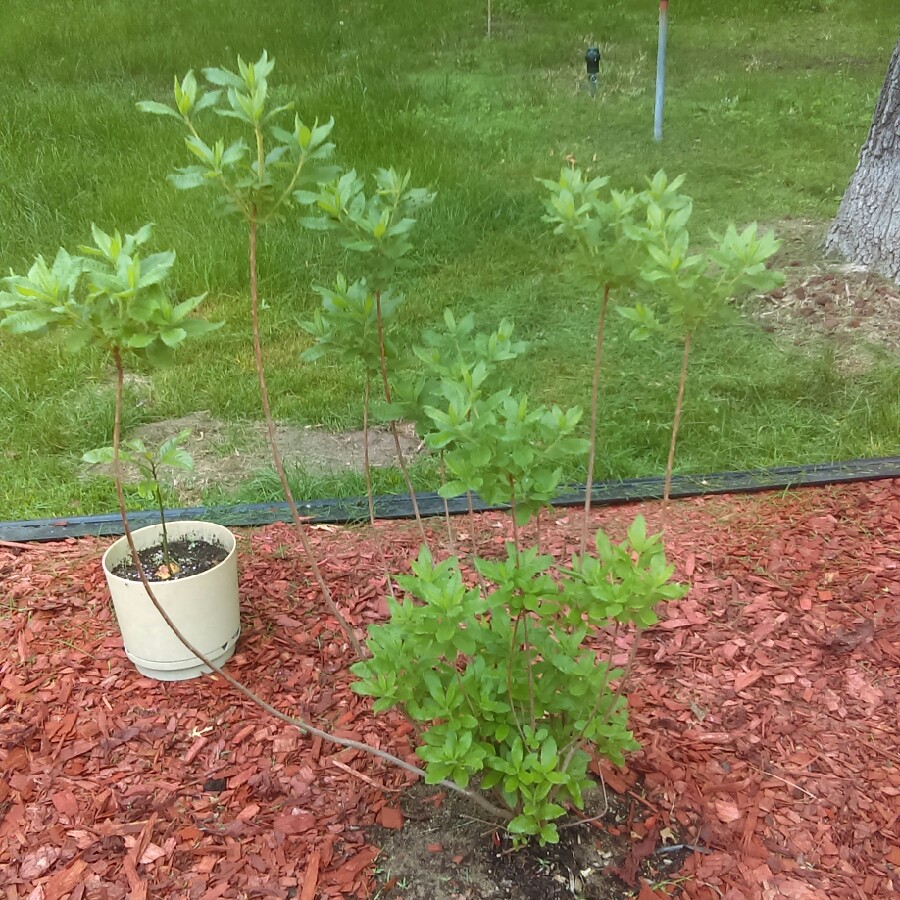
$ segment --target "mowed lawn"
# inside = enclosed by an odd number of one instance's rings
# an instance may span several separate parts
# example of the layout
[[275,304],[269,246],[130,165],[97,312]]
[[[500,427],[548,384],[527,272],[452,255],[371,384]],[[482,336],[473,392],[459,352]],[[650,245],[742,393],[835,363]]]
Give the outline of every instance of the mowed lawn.
[[[414,182],[438,191],[416,234],[415,266],[404,274],[403,342],[410,345],[450,307],[459,314],[472,311],[485,329],[511,317],[532,351],[508,369],[510,381],[537,401],[588,405],[597,301],[568,279],[565,251],[546,230],[536,176],[553,178],[568,159],[627,188],[663,167],[672,175],[684,172],[695,203],[693,235],[699,245],[731,221],[813,234],[834,215],[868,127],[900,22],[896,0],[782,0],[740,5],[719,0],[676,0],[672,3],[664,142],[651,141],[658,13],[655,0],[494,0],[494,39],[485,39],[486,2],[358,2],[271,0],[263,5],[161,0],[91,2],[5,0],[0,15],[0,269],[21,271],[39,252],[51,258],[61,244],[73,249],[90,238],[90,225],[131,230],[153,221],[156,247],[177,250],[176,289],[183,297],[207,291],[206,316],[226,321],[222,330],[185,352],[174,370],[146,373],[150,385],[129,392],[126,427],[205,410],[226,423],[260,418],[249,336],[246,235],[239,222],[216,215],[210,194],[175,192],[165,175],[188,160],[177,123],[137,113],[138,99],[169,101],[173,75],[271,54],[279,99],[294,101],[305,120],[334,118],[338,163],[365,172],[387,165],[412,170]],[[676,469],[686,473],[896,454],[900,445],[900,367],[896,356],[875,352],[873,364],[850,371],[837,365],[833,344],[795,347],[786,336],[763,330],[752,317],[737,317],[734,323],[697,339],[691,366]],[[80,455],[111,440],[113,401],[110,361],[98,355],[69,356],[55,341],[26,342],[0,334],[0,519],[107,512],[115,506],[111,484],[84,471]],[[277,418],[338,429],[361,426],[360,371],[299,361],[309,338],[297,327],[319,300],[311,288],[355,267],[327,236],[311,235],[289,217],[263,232],[260,259],[267,369]],[[605,353],[598,479],[660,473],[664,465],[680,357],[678,344],[631,342],[624,322],[612,317]],[[268,499],[275,491],[264,469],[234,494],[210,485],[205,502]],[[296,471],[300,496],[362,490],[357,479],[324,480]],[[599,91],[593,98],[584,86],[584,51],[594,41],[603,49]],[[435,470],[427,460],[417,467],[417,483],[434,486]],[[398,480],[384,475],[379,489],[395,489]],[[813,240],[803,262],[816,261]]]

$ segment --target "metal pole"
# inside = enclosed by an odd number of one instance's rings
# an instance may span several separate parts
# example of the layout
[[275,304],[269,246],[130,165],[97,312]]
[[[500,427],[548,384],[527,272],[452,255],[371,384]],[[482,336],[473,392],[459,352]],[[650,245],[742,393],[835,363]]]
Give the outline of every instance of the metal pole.
[[660,0],[659,15],[659,28],[657,62],[656,92],[654,122],[654,140],[658,142],[662,140],[663,111],[665,88],[665,74],[668,19],[668,0]]

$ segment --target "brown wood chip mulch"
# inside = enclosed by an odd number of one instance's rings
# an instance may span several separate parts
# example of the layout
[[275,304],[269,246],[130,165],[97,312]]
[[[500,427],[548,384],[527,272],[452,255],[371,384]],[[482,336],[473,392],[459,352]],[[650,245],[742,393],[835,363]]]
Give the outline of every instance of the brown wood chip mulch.
[[[630,692],[634,730],[642,745],[623,772],[604,769],[609,789],[640,799],[634,839],[668,826],[699,850],[685,861],[680,889],[691,900],[883,898],[900,896],[900,479],[786,494],[711,498],[674,504],[666,518],[667,552],[693,590],[642,637]],[[263,714],[214,676],[168,685],[140,677],[123,655],[98,560],[105,541],[83,540],[44,545],[0,545],[0,894],[4,900],[82,898],[332,898],[372,896],[372,872],[378,849],[368,844],[363,829],[375,820],[393,822],[406,775],[360,753],[313,741]],[[289,526],[242,531],[240,538],[244,634],[228,670],[287,713],[296,712],[327,728],[413,758],[409,727],[396,715],[372,716],[368,702],[349,692],[348,650],[321,607]],[[327,527],[312,532],[328,580],[352,623],[361,628],[385,615],[384,583],[378,550],[367,532]],[[580,519],[573,511],[557,511],[542,527],[544,546],[565,558],[577,545]],[[378,525],[392,566],[403,569],[416,551],[416,533],[407,523]],[[658,503],[596,511],[596,521],[618,538],[638,510],[660,528]],[[490,514],[477,519],[482,551],[496,552],[509,535],[507,518]],[[471,523],[461,518],[453,523],[465,548]],[[628,658],[631,636],[620,638],[616,660]],[[644,885],[640,897],[667,896]],[[443,533],[440,522],[432,524],[436,544]]]

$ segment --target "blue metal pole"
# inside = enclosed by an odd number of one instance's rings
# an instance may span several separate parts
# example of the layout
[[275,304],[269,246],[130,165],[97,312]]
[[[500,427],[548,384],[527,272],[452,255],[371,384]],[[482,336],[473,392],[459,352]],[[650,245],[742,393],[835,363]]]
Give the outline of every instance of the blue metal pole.
[[668,0],[660,0],[656,88],[654,123],[654,140],[658,142],[662,140],[663,111],[665,88],[665,74],[667,39],[668,21]]

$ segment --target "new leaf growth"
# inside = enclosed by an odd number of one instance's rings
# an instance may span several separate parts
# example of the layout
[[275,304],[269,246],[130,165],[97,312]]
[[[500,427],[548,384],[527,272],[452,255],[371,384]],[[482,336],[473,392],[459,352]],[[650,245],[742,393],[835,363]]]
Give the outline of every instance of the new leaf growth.
[[[155,503],[159,512],[162,535],[162,547],[164,564],[156,574],[163,580],[178,574],[180,567],[172,558],[169,545],[162,488],[160,482],[160,470],[167,468],[190,472],[194,466],[193,457],[181,446],[191,434],[188,428],[165,440],[158,448],[148,448],[141,439],[133,439],[124,442],[124,449],[119,449],[119,462],[132,465],[142,477],[133,483],[138,495],[141,499]],[[82,458],[88,464],[115,464],[115,448],[103,447],[86,452]]]

